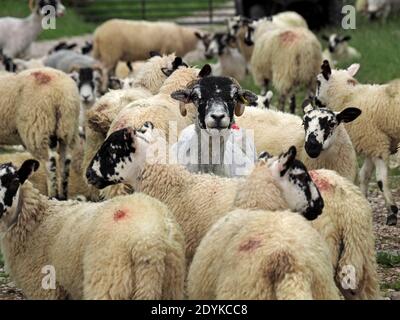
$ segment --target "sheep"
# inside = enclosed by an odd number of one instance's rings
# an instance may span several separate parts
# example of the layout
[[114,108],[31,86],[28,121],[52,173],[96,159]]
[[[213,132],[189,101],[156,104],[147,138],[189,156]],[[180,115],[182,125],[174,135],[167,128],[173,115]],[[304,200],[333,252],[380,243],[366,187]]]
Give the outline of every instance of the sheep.
[[127,62],[123,62],[119,61],[116,67],[115,75],[116,77],[121,79],[130,78],[134,78],[137,74],[140,69],[146,62],[146,61]]
[[181,115],[185,116],[187,112],[184,104],[193,103],[197,110],[197,118],[194,125],[189,126],[182,131],[181,136],[176,144],[172,146],[173,151],[177,156],[178,163],[183,163],[191,172],[213,173],[217,175],[230,177],[246,175],[253,166],[256,156],[252,139],[246,136],[245,132],[234,126],[235,116],[242,116],[244,109],[244,105],[256,102],[257,96],[249,90],[244,90],[235,79],[224,77],[208,76],[192,82],[183,90],[172,92],[171,97],[181,102]]
[[283,112],[287,96],[291,96],[290,107],[290,112],[295,113],[295,90],[301,86],[305,86],[309,91],[309,95],[312,96],[315,85],[315,78],[318,72],[322,55],[320,42],[312,32],[305,28],[281,28],[276,26],[273,22],[265,21],[261,22],[254,22],[247,25],[247,33],[245,39],[246,44],[254,45],[254,49],[250,62],[253,78],[256,84],[262,88],[262,92],[266,93],[270,80],[280,95],[278,106]]
[[[262,204],[266,210],[287,209],[286,201],[290,202],[293,207],[304,213],[310,219],[316,217],[321,212],[323,205],[317,189],[303,166],[294,160],[296,153],[295,148],[291,148],[288,152],[275,160],[274,165],[268,167],[262,163],[258,164],[249,177],[249,181],[243,178],[230,179],[206,174],[191,174],[180,165],[164,164],[162,160],[145,159],[150,152],[155,130],[152,124],[135,131],[131,128],[127,128],[116,131],[109,136],[93,159],[87,171],[87,178],[89,183],[101,189],[119,182],[123,182],[132,186],[135,191],[143,192],[164,202],[173,212],[184,231],[187,243],[186,254],[189,263],[201,239],[214,222],[235,206],[242,208],[257,208]],[[294,184],[294,191],[286,194],[281,194],[281,184],[290,183],[293,174],[298,168],[304,181]],[[296,193],[297,188],[303,188],[308,190],[309,197],[300,201],[292,203],[298,197],[290,197]],[[115,157],[108,150],[117,150]],[[197,197],[200,191],[203,197]],[[179,195],[180,201],[174,199]],[[107,157],[107,167],[104,164]]]
[[63,15],[65,9],[60,0],[44,0],[38,1],[30,0],[29,5],[32,13],[26,18],[4,17],[0,18],[0,48],[3,48],[4,54],[12,58],[18,57],[24,54],[28,50],[30,46],[36,39],[42,30],[42,23],[43,17],[47,16],[48,12],[47,6],[52,6],[55,8],[57,17]]
[[242,81],[248,73],[247,64],[243,56],[239,53],[238,49],[230,47],[228,43],[229,41],[229,35],[225,33],[215,33],[211,38],[207,37],[203,37],[200,39],[204,42],[205,50],[205,56],[208,60],[216,56],[218,57],[218,63],[211,65],[213,70],[213,75],[218,76],[225,76],[232,77],[239,81]]
[[[18,169],[10,163],[0,165],[0,205],[1,211],[0,218],[1,248],[4,255],[6,267],[11,277],[29,299],[182,299],[185,273],[184,246],[184,238],[182,232],[167,207],[159,201],[142,194],[116,198],[106,202],[98,203],[61,202],[50,200],[43,196],[26,180],[40,166],[37,160],[27,160]],[[55,281],[46,284],[42,270],[49,270]],[[49,285],[54,286],[49,290]]]
[[[162,154],[162,146],[157,149],[159,140],[153,137],[150,125],[135,132],[131,127],[114,132],[104,143],[92,161],[86,174],[89,183],[101,188],[121,182],[129,184],[137,191],[143,192],[164,202],[172,210],[183,229],[187,240],[186,253],[189,262],[192,258],[195,250],[211,225],[228,212],[236,208],[268,210],[286,210],[288,206],[298,212],[304,212],[304,201],[313,209],[306,217],[311,218],[318,216],[312,223],[326,241],[330,250],[338,288],[347,299],[375,299],[380,298],[376,267],[376,259],[372,221],[372,211],[369,203],[353,183],[330,170],[317,170],[308,172],[301,162],[294,160],[297,148],[293,147],[279,157],[270,157],[265,151],[260,155],[261,159],[248,177],[231,179],[204,174],[198,175],[190,174],[183,167],[166,164]],[[308,198],[302,202],[294,203],[298,194],[309,194]],[[292,192],[281,192],[289,186],[293,184]],[[353,277],[351,283],[347,285],[348,273]],[[319,199],[319,191],[322,195],[323,203]],[[109,151],[117,150],[115,156]],[[321,215],[316,214],[322,209],[323,204],[323,211]],[[161,145],[166,140],[161,138]],[[314,188],[314,182],[319,188]]]
[[265,95],[258,95],[257,97],[257,101],[249,104],[249,106],[254,107],[256,107],[262,109],[270,109],[276,110],[276,107],[272,106],[271,102],[273,97],[273,93],[270,89],[269,91],[267,91]]
[[211,300],[250,299],[254,300],[333,299],[341,299],[334,281],[333,272],[329,250],[324,240],[314,228],[296,213],[285,211],[274,211],[248,210],[238,209],[227,214],[216,222],[204,236],[196,252],[189,270],[188,279],[188,299],[205,300]]
[[396,225],[398,208],[395,203],[389,187],[388,178],[388,164],[389,156],[397,151],[397,147],[400,141],[400,129],[398,125],[400,117],[397,107],[400,102],[400,81],[396,80],[388,84],[380,85],[373,85],[359,84],[354,77],[360,68],[360,64],[353,64],[346,70],[331,70],[328,60],[323,62],[322,70],[317,79],[318,83],[316,97],[318,103],[336,111],[341,111],[345,104],[357,105],[362,112],[362,116],[352,123],[346,125],[346,129],[349,135],[357,153],[365,157],[364,163],[359,173],[360,187],[365,196],[367,195],[368,183],[375,166],[376,176],[377,183],[384,195],[386,206],[388,210],[387,225]]
[[[0,78],[0,90],[2,98],[0,102],[2,125],[0,129],[0,143],[9,145],[22,144],[33,156],[41,161],[46,161],[48,193],[49,197],[67,198],[69,170],[71,159],[70,154],[79,137],[78,133],[79,111],[80,107],[79,94],[75,83],[69,76],[60,71],[48,68],[42,68],[24,71],[16,75],[12,74]],[[59,164],[62,174],[62,187],[59,193],[57,186],[57,169],[56,158],[57,150],[59,155]]]
[[334,66],[336,66],[338,62],[349,60],[356,60],[361,58],[361,55],[355,48],[348,45],[349,40],[351,40],[351,36],[341,36],[334,33],[329,36],[324,35],[322,36],[323,40],[328,41],[329,47],[323,51],[323,59],[329,61]]
[[83,167],[86,171],[87,166],[99,147],[106,137],[112,122],[121,109],[131,102],[141,99],[148,98],[157,93],[167,77],[175,71],[179,66],[184,64],[181,58],[175,56],[175,54],[161,56],[155,52],[151,52],[151,57],[139,71],[135,79],[131,89],[123,90],[113,90],[101,97],[90,110],[86,113],[87,121],[87,126],[85,129],[86,140]]
[[398,0],[367,0],[365,4],[359,4],[358,7],[364,9],[368,16],[370,20],[382,19],[382,21],[386,21],[387,18],[391,12],[396,12],[400,11],[400,4]]
[[126,61],[146,60],[149,51],[154,50],[158,51],[163,54],[169,54],[175,52],[178,56],[182,56],[196,48],[198,40],[195,35],[196,29],[179,26],[175,23],[163,22],[133,21],[113,19],[107,21],[98,27],[94,32],[93,47],[93,56],[104,64],[108,71],[109,75],[114,75],[114,70],[119,60]]

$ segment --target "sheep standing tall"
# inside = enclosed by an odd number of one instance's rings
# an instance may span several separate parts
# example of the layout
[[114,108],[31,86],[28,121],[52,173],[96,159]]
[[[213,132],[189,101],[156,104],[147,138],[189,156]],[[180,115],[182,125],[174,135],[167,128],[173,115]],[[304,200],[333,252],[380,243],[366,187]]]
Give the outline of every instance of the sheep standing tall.
[[[0,143],[9,145],[22,144],[34,157],[47,163],[47,181],[48,193],[49,197],[67,198],[68,182],[71,159],[71,151],[79,137],[78,131],[80,104],[79,94],[75,82],[65,73],[49,68],[26,70],[16,75],[12,74],[0,78],[0,90],[2,99],[0,101],[1,124],[0,129]],[[62,174],[61,191],[58,191],[56,153],[58,153],[59,164]]]
[[366,157],[360,172],[360,184],[362,192],[367,196],[368,185],[372,172],[376,167],[376,178],[378,186],[384,194],[385,203],[389,213],[387,220],[387,224],[396,226],[398,209],[389,187],[388,174],[388,161],[390,155],[396,153],[400,138],[400,113],[399,109],[400,101],[400,81],[396,80],[384,85],[377,85],[359,84],[354,77],[359,70],[360,64],[353,64],[346,70],[331,70],[328,60],[323,62],[322,71],[318,76],[318,85],[316,95],[317,100],[322,104],[336,111],[340,111],[347,105],[355,105],[362,111],[362,115],[355,121],[345,125],[357,153]]

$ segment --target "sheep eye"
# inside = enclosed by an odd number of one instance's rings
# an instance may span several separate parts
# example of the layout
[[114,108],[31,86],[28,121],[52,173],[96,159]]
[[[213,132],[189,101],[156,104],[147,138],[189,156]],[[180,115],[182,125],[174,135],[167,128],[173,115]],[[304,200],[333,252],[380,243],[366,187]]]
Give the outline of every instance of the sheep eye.
[[334,128],[335,127],[335,123],[334,122],[330,122],[329,125],[330,128]]

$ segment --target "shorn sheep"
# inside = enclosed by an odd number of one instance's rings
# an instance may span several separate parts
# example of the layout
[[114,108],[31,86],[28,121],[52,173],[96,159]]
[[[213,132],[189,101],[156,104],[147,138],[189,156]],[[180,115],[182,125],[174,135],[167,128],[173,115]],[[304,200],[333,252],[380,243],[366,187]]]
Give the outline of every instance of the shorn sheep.
[[[266,210],[287,209],[286,200],[292,197],[288,194],[281,194],[280,183],[289,183],[299,177],[299,183],[294,185],[293,195],[300,190],[307,189],[308,196],[298,203],[291,203],[293,208],[301,212],[310,219],[314,218],[321,213],[323,203],[319,193],[305,169],[293,161],[295,156],[294,148],[276,160],[276,165],[269,168],[264,166],[250,177],[253,182],[244,183],[245,179],[231,179],[205,174],[192,174],[183,167],[178,165],[162,164],[165,159],[150,159],[153,146],[157,146],[157,142],[165,142],[163,135],[158,139],[153,126],[149,125],[136,131],[131,128],[126,128],[115,132],[109,136],[93,159],[87,172],[88,181],[100,189],[120,182],[130,184],[136,191],[143,192],[162,201],[172,210],[184,231],[186,239],[186,253],[189,263],[201,239],[214,222],[235,207],[257,208],[262,202]],[[247,190],[247,194],[237,195],[240,189]],[[118,150],[115,155],[111,154],[111,150]],[[154,144],[152,139],[156,139],[156,144]],[[200,192],[203,197],[198,197]],[[275,170],[276,174],[271,173]]]
[[365,156],[365,160],[359,174],[360,183],[362,192],[367,196],[368,184],[375,166],[377,183],[384,195],[386,206],[389,212],[387,220],[387,225],[396,225],[398,208],[390,191],[388,179],[388,161],[390,155],[396,153],[400,138],[400,113],[398,107],[400,103],[400,81],[396,80],[388,84],[382,85],[373,85],[359,84],[354,77],[359,70],[360,64],[353,64],[346,70],[331,70],[328,60],[323,62],[322,72],[318,75],[316,97],[318,102],[335,111],[341,111],[347,104],[355,105],[362,111],[362,115],[354,122],[346,125],[346,129],[358,154]]
[[[46,165],[48,180],[48,196],[63,199],[67,198],[69,172],[71,159],[71,151],[79,137],[78,131],[80,103],[79,94],[75,82],[67,75],[60,71],[48,68],[41,68],[24,71],[16,75],[12,74],[0,78],[0,90],[2,98],[0,102],[1,117],[0,138],[0,143],[10,145],[21,144],[36,158],[42,161],[46,161]],[[62,175],[61,191],[58,190],[56,156],[57,152]]]
[[26,18],[4,17],[0,18],[0,46],[5,54],[13,58],[23,55],[29,48],[32,42],[36,40],[43,28],[42,23],[43,18],[49,14],[49,6],[52,6],[56,11],[57,16],[63,15],[65,9],[60,0],[30,0],[29,5],[32,13]]
[[94,33],[93,48],[93,56],[102,62],[112,76],[118,61],[130,61],[145,60],[148,56],[148,52],[152,51],[157,51],[163,54],[169,54],[174,52],[179,56],[183,56],[187,53],[195,49],[199,41],[195,34],[198,30],[191,28],[179,26],[175,23],[163,22],[133,21],[113,19],[104,23],[97,28]]
[[188,293],[189,299],[203,300],[220,299],[224,300],[235,299],[269,300],[318,299],[339,299],[340,295],[334,281],[333,272],[329,250],[324,240],[314,228],[303,218],[299,214],[287,211],[259,211],[239,209],[229,213],[214,224],[201,241],[191,264],[188,277]]
[[[375,299],[380,297],[376,267],[374,240],[372,221],[372,211],[369,203],[353,183],[330,170],[319,170],[307,172],[304,165],[292,161],[295,155],[295,148],[291,148],[279,157],[274,157],[266,161],[259,161],[249,176],[244,179],[229,179],[206,174],[198,175],[191,174],[181,167],[165,164],[165,159],[157,160],[160,151],[152,149],[152,140],[151,125],[136,132],[129,128],[114,132],[104,143],[94,158],[87,172],[88,181],[99,188],[122,182],[132,185],[135,190],[143,192],[164,202],[173,212],[184,231],[187,243],[186,254],[189,262],[201,239],[213,224],[226,213],[236,208],[270,210],[284,210],[288,208],[296,208],[295,212],[303,212],[304,208],[290,202],[296,199],[294,195],[300,192],[310,195],[308,202],[312,211],[304,215],[310,219],[321,209],[321,201],[317,201],[319,192],[322,194],[324,205],[323,213],[312,222],[314,226],[328,243],[331,254],[337,285],[347,299]],[[283,192],[293,180],[298,181],[291,192]],[[351,284],[346,284],[349,274],[352,278]],[[266,153],[262,153],[262,158],[268,157]],[[119,150],[114,157],[113,150]]]
[[[32,172],[38,169],[39,163],[35,160],[27,160],[18,169],[10,163],[0,165],[0,221],[1,249],[4,255],[6,267],[11,277],[29,299],[182,299],[185,274],[184,237],[172,214],[161,202],[142,194],[116,198],[106,202],[98,203],[61,202],[50,200],[43,196],[26,180]],[[49,270],[54,279],[47,283],[42,270]]]
[[309,90],[309,95],[313,96],[315,88],[315,78],[318,73],[322,56],[321,47],[320,43],[314,34],[306,28],[298,28],[288,27],[284,28],[278,27],[272,22],[266,20],[262,21],[253,22],[247,25],[247,33],[245,37],[246,44],[250,45],[254,44],[254,48],[250,63],[252,75],[256,84],[262,88],[262,92],[266,93],[270,81],[279,94],[279,99],[278,108],[283,111],[285,106],[286,100],[290,95],[290,110],[293,114],[296,106],[295,101],[295,93],[298,88],[303,86]]
[[327,60],[334,66],[338,64],[336,63],[351,60],[356,60],[361,58],[361,54],[353,47],[349,46],[348,43],[351,39],[351,36],[345,35],[347,36],[342,36],[334,33],[329,36],[323,35],[322,39],[328,42],[328,49],[323,50],[323,56],[324,60]]

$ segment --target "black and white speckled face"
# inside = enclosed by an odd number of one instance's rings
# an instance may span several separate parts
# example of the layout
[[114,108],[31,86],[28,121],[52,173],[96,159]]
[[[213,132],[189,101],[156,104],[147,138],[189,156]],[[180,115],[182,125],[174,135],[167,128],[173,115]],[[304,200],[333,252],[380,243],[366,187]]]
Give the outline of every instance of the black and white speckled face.
[[207,47],[206,45],[205,58],[210,59],[216,56],[222,55],[228,44],[228,34],[224,33],[215,33],[212,37],[210,42]]
[[208,76],[199,80],[192,88],[188,89],[175,91],[171,96],[175,99],[184,103],[192,103],[197,107],[198,113],[198,123],[201,129],[214,130],[221,130],[230,128],[234,121],[234,115],[239,116],[243,113],[245,103],[249,104],[257,100],[257,96],[250,91],[241,89],[231,78],[225,77]]
[[272,157],[265,153],[260,154],[260,159],[266,161],[272,175],[278,184],[283,195],[289,207],[292,211],[301,213],[307,220],[315,220],[322,212],[324,205],[322,197],[317,187],[314,183],[303,163],[295,158],[296,156],[296,147],[291,147],[288,151],[282,154],[278,157]]
[[146,122],[140,130],[135,130],[132,128],[125,128],[112,133],[104,142],[92,160],[87,170],[86,175],[88,182],[98,188],[102,189],[108,186],[123,182],[128,183],[139,174],[146,161],[146,151],[151,142],[149,141],[151,133],[154,127],[152,123]]
[[353,121],[361,114],[361,110],[354,108],[347,108],[340,112],[334,112],[326,108],[313,108],[310,104],[304,108],[303,124],[305,132],[305,149],[308,155],[312,158],[317,158],[323,150],[328,150],[333,143],[334,143],[337,131],[337,127],[343,122],[347,123]]
[[328,43],[328,48],[331,53],[335,53],[335,52],[339,51],[340,46],[349,41],[352,38],[349,36],[343,36],[333,33],[335,34],[331,34],[328,38],[327,36],[323,36],[323,39],[327,41]]
[[231,17],[231,18],[227,20],[228,33],[231,37],[235,37],[238,31],[242,24],[242,20],[241,16],[234,16],[236,17]]
[[17,205],[19,193],[19,189],[21,185],[25,182],[32,173],[37,170],[39,166],[39,162],[35,160],[26,160],[18,170],[12,163],[8,163],[0,164],[0,219],[7,216],[12,215],[15,211]]

